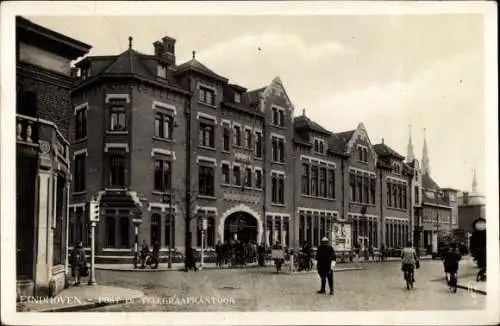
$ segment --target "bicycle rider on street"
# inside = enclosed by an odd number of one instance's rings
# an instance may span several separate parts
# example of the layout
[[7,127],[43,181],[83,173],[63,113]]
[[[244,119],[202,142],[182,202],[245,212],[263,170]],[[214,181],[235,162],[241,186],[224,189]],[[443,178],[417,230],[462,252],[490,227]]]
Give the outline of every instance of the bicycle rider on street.
[[415,267],[417,260],[418,262],[418,257],[415,250],[412,246],[412,244],[409,240],[406,247],[402,249],[401,255],[402,261],[402,265],[401,269],[404,273],[405,272],[407,271],[412,273],[412,282],[415,282]]
[[[450,246],[450,250],[445,254],[444,261],[444,266],[447,282],[450,285],[451,276],[455,273],[455,277],[458,271],[459,267],[459,262],[461,259],[460,253],[456,251],[457,247],[455,243],[451,243]],[[455,281],[457,281],[457,278],[455,278]]]

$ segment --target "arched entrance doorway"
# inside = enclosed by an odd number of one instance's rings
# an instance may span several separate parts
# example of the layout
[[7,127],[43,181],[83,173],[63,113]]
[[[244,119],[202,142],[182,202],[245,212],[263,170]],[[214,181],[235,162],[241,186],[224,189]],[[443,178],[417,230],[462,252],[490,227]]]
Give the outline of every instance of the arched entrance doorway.
[[224,224],[224,240],[238,239],[241,242],[257,241],[258,228],[257,221],[253,216],[248,213],[242,212],[236,212],[226,217]]

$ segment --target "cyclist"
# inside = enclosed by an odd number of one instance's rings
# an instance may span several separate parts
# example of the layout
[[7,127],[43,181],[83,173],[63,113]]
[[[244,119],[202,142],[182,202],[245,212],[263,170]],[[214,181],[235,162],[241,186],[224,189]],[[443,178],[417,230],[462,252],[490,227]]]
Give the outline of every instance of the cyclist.
[[412,277],[412,281],[414,284],[415,280],[414,276],[415,272],[415,265],[417,261],[418,263],[418,257],[415,250],[412,246],[412,244],[409,240],[406,247],[402,250],[401,254],[402,262],[401,269],[404,273],[407,272],[411,273]]
[[456,251],[457,247],[455,243],[450,243],[450,249],[444,256],[444,266],[447,282],[449,286],[454,288],[456,292],[457,277],[457,273],[459,268],[459,262],[461,259],[460,253]]

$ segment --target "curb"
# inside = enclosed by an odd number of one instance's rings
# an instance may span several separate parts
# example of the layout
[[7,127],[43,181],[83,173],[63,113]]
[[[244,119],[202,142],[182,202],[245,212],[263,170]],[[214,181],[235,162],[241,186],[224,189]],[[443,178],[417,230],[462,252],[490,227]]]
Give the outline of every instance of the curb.
[[[365,268],[359,267],[348,267],[344,268],[337,268],[333,270],[334,273],[339,272],[343,272],[361,270],[365,270]],[[297,275],[312,274],[316,274],[319,272],[316,270],[311,270],[307,271],[299,271],[289,272],[286,274],[291,275]]]
[[40,313],[47,312],[73,312],[89,310],[89,309],[120,304],[133,302],[138,300],[145,296],[143,294],[137,297],[126,299],[127,298],[119,299],[115,300],[111,302],[89,302],[84,304],[76,305],[61,307],[54,307],[40,310],[32,311],[30,312],[42,312]]
[[484,295],[487,295],[487,292],[482,290],[477,289],[472,287],[465,286],[458,284],[457,287],[458,288],[472,292]]

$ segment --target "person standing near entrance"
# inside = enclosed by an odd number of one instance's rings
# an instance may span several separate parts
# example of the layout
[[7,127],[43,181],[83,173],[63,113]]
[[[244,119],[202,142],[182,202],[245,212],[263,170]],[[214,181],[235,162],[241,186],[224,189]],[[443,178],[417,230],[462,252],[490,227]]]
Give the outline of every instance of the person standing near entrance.
[[80,285],[80,281],[82,276],[86,276],[86,263],[87,265],[86,255],[81,241],[78,241],[72,253],[71,258],[71,264],[73,277],[76,279],[74,285],[76,286]]
[[325,293],[326,280],[328,280],[328,283],[330,291],[330,295],[334,295],[333,282],[333,277],[332,262],[336,262],[336,255],[334,250],[332,246],[330,245],[327,237],[323,237],[320,245],[318,248],[316,256],[318,273],[321,279],[321,288],[317,293]]

